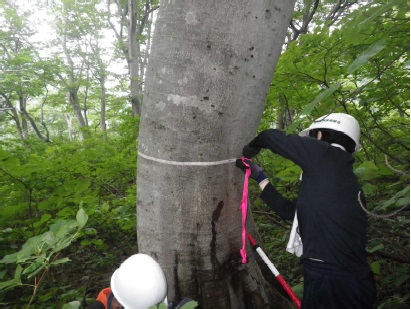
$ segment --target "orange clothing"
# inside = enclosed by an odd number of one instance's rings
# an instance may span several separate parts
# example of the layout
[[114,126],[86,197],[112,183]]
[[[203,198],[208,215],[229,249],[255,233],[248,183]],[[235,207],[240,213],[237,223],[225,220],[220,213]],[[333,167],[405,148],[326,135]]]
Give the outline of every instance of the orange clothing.
[[102,289],[98,295],[96,300],[101,302],[104,306],[106,309],[107,307],[107,301],[108,297],[111,293],[112,291],[110,287]]

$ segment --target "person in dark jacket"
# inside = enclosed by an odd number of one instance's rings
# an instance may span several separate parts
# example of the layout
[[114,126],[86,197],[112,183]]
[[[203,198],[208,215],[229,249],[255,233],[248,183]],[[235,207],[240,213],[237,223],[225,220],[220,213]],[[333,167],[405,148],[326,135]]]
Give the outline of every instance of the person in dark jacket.
[[[376,292],[374,280],[367,262],[366,241],[367,218],[365,213],[360,206],[360,201],[365,205],[365,200],[353,169],[354,158],[353,153],[359,149],[360,128],[355,118],[347,114],[334,113],[319,118],[307,129],[296,135],[286,135],[281,131],[274,129],[263,131],[243,148],[243,157],[251,159],[263,148],[269,149],[274,153],[292,161],[302,168],[302,179],[297,199],[289,200],[283,197],[268,180],[259,166],[246,160],[251,169],[251,178],[258,182],[262,190],[261,199],[284,220],[294,220],[293,229],[302,241],[302,250],[295,250],[303,265],[304,285],[303,309],[364,308],[372,308],[376,300]],[[246,167],[240,159],[235,164],[244,171]]]

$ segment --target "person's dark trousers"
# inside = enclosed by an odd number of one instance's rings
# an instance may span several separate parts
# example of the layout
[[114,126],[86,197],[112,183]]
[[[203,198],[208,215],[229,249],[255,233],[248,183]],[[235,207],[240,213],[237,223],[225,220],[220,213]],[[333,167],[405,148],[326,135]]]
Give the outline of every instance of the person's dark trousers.
[[361,280],[352,274],[333,265],[309,260],[305,260],[303,264],[304,284],[304,292],[301,309],[367,309],[372,308],[376,301],[376,291],[374,279],[371,275]]

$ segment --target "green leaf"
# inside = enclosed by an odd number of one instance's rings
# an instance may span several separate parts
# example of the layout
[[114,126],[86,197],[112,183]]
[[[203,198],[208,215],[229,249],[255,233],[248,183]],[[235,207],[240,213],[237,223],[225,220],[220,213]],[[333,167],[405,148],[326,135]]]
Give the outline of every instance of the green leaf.
[[[48,244],[48,247],[52,247],[56,242],[57,240],[53,232],[49,231],[42,234],[40,240],[45,243]],[[48,249],[47,247],[46,249]]]
[[402,207],[410,203],[410,196],[409,194],[410,188],[408,185],[407,187],[400,191],[396,193],[389,199],[380,204],[381,205],[377,208],[383,210],[384,210],[391,206],[400,207]]
[[4,256],[2,260],[0,260],[0,263],[10,264],[11,263],[16,263],[17,259],[17,252],[12,254],[6,255]]
[[298,120],[296,121],[295,121],[288,127],[286,132],[289,134],[293,132],[299,127],[300,127],[302,120]]
[[79,243],[83,246],[86,246],[92,244],[92,241],[89,239],[84,239]]
[[294,165],[284,169],[280,172],[276,174],[276,177],[281,179],[283,181],[289,182],[298,180],[301,174],[301,169],[298,165]]
[[397,287],[399,286],[405,282],[409,281],[410,277],[409,268],[409,264],[400,264],[400,266],[395,267],[392,271],[392,273],[383,278],[383,282],[387,284],[393,284]]
[[[339,88],[341,87],[341,83],[335,83],[328,88],[320,92],[310,103],[310,104],[306,105],[300,113],[300,116],[307,115],[309,115],[312,111],[314,109],[315,105],[331,95]],[[290,133],[297,129],[300,125],[302,121],[303,120],[297,120],[292,123],[287,129],[287,133]]]
[[69,246],[72,242],[72,237],[69,235],[67,235],[67,236],[59,240],[56,244],[53,251],[58,252]]
[[294,286],[292,286],[292,289],[295,294],[299,297],[302,297],[303,296],[304,286],[304,282],[300,282],[300,283]]
[[199,304],[195,301],[191,301],[185,304],[180,308],[184,309],[190,309],[197,308],[195,307]]
[[88,220],[88,216],[85,212],[81,207],[77,213],[76,217],[79,228],[79,229],[83,228],[86,224]]
[[33,263],[26,268],[24,270],[22,273],[23,275],[28,274],[30,274],[36,271],[43,266],[44,263],[40,262],[35,262]]
[[410,204],[410,198],[409,196],[405,196],[405,197],[400,198],[396,201],[395,206],[400,207],[402,207],[406,205]]
[[370,161],[365,161],[357,168],[354,171],[358,178],[362,180],[371,180],[377,178],[379,175],[377,166],[372,162]]
[[3,150],[4,149],[0,149],[0,160],[3,161],[7,160],[9,158],[13,157],[13,154],[11,152]]
[[100,246],[104,245],[104,243],[101,239],[97,239],[92,241],[94,245],[95,244],[96,246]]
[[42,250],[42,248],[41,235],[40,235],[29,238],[23,245],[20,251],[17,252],[16,257],[16,262],[19,263],[23,263],[28,260],[33,259],[34,259],[39,255]]
[[313,109],[314,109],[315,105],[329,96],[334,93],[337,89],[341,87],[341,83],[338,82],[332,85],[328,88],[319,93],[309,105],[305,106],[303,110],[301,111],[300,115],[306,115],[310,114]]
[[369,17],[367,19],[360,23],[359,24],[360,27],[365,27],[369,25],[372,21],[386,12],[392,8],[390,7],[392,7],[397,4],[400,4],[404,1],[402,0],[392,0],[386,4],[382,6],[378,9]]
[[378,250],[380,250],[384,249],[384,245],[383,244],[379,244],[370,249],[367,249],[367,252],[372,253]]
[[151,307],[148,308],[150,309],[167,309],[167,305],[163,303],[160,304],[151,306]]
[[67,257],[51,262],[50,265],[57,265],[66,263],[71,261],[72,260]]
[[4,290],[15,287],[16,286],[21,286],[22,284],[21,277],[22,271],[23,269],[21,265],[17,265],[14,276],[14,278],[10,280],[2,282],[0,282],[0,290]]
[[83,246],[85,246],[93,244],[99,246],[101,246],[105,243],[100,239],[83,239],[80,244]]
[[38,259],[30,265],[25,269],[24,270],[22,274],[27,275],[28,275],[28,278],[30,278],[34,276],[46,267],[47,265],[45,258],[40,258],[42,259]]
[[387,44],[385,40],[386,39],[381,39],[370,46],[359,56],[355,59],[353,63],[350,64],[347,70],[347,74],[351,74],[354,72],[359,68],[368,62],[370,58],[377,54],[383,49],[384,49]]
[[72,302],[65,304],[62,306],[62,309],[79,309],[81,305],[82,304],[78,301],[72,301]]
[[104,212],[108,212],[110,207],[108,202],[104,202],[101,206],[101,207],[100,209]]
[[13,218],[18,217],[19,214],[24,212],[27,208],[27,203],[17,203],[17,204],[10,206],[2,206],[1,215],[1,221],[5,222],[5,223],[9,220]]
[[[300,113],[300,116],[307,115],[309,115],[312,111],[316,105],[316,104],[320,102],[332,94],[339,88],[341,87],[341,83],[337,82],[326,89],[322,91],[307,105],[306,105]],[[300,125],[302,121],[303,120],[297,120],[292,123],[287,129],[287,133],[290,133],[297,129]]]
[[377,261],[374,261],[374,262],[370,264],[370,267],[373,273],[379,275],[380,275],[381,271],[380,273],[380,268],[381,264],[385,262],[385,260],[381,260]]
[[57,220],[55,223],[50,226],[50,231],[54,233],[57,238],[61,238],[70,233],[78,226],[78,223],[76,221],[72,220]]
[[35,227],[39,227],[49,220],[50,220],[52,216],[49,214],[44,214],[39,221],[33,223],[34,228]]
[[128,205],[124,205],[119,207],[118,207],[113,210],[115,213],[120,214],[126,213],[130,208],[130,206]]
[[0,279],[4,279],[4,277],[7,272],[7,270],[3,269],[4,270],[0,270]]
[[364,191],[365,196],[370,196],[374,194],[378,190],[378,186],[372,184],[368,182],[362,186],[362,190]]

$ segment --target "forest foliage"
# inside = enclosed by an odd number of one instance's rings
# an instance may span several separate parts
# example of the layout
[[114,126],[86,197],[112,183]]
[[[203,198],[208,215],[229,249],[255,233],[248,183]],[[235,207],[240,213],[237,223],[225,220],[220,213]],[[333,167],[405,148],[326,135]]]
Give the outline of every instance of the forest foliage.
[[[143,75],[151,33],[151,15],[159,5],[154,1],[140,2],[136,12],[136,33],[129,30],[131,15],[126,1],[74,1],[63,0],[40,5],[41,12],[49,14],[48,23],[56,34],[48,39],[35,40],[36,29],[30,21],[36,12],[8,1],[0,4],[0,44],[4,52],[0,54],[0,304],[5,307],[56,308],[75,308],[87,290],[105,288],[113,271],[125,258],[138,251],[136,240],[136,166],[139,118],[135,104],[142,100]],[[376,277],[379,308],[409,308],[409,108],[410,88],[409,3],[398,0],[365,2],[297,0],[294,16],[267,97],[267,102],[259,130],[275,127],[295,134],[319,116],[333,112],[346,112],[357,118],[361,127],[361,149],[356,155],[355,171],[367,197],[369,262]],[[302,292],[301,267],[297,258],[284,251],[290,225],[269,212],[258,197],[258,187],[251,186],[253,215],[268,254],[285,278],[300,296]],[[299,167],[264,150],[256,159],[283,194],[292,198],[297,194],[300,171]],[[128,33],[136,34],[139,74],[130,79],[131,65]],[[139,86],[139,91],[131,94],[130,87]]]

